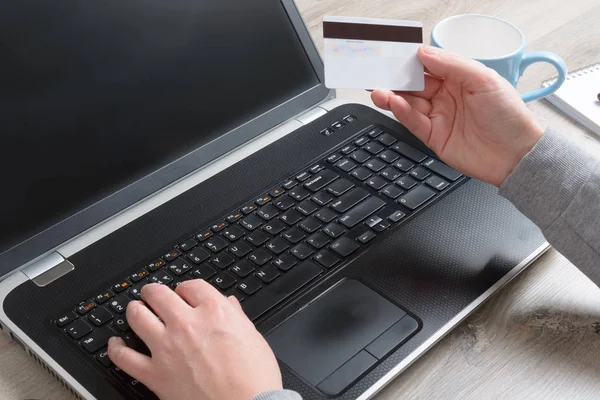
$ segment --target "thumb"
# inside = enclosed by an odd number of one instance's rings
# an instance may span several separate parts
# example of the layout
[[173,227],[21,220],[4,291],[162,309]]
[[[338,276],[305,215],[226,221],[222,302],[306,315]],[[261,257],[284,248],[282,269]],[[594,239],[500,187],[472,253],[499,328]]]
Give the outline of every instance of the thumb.
[[480,88],[482,84],[489,82],[492,76],[492,70],[481,63],[472,59],[460,56],[451,52],[436,47],[428,46],[421,46],[418,51],[418,56],[424,65],[428,72],[435,76],[466,87]]

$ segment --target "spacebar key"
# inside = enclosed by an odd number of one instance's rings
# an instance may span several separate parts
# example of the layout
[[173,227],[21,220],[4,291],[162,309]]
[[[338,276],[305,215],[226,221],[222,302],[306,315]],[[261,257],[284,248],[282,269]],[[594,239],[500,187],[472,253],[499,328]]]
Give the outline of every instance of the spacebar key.
[[322,269],[310,261],[306,261],[298,265],[269,285],[265,285],[263,289],[240,304],[249,319],[254,320],[285,299],[290,296],[322,273]]
[[339,221],[348,228],[352,228],[365,219],[383,207],[386,203],[382,200],[376,197],[372,197],[367,200],[352,209],[347,213],[341,217],[340,217]]

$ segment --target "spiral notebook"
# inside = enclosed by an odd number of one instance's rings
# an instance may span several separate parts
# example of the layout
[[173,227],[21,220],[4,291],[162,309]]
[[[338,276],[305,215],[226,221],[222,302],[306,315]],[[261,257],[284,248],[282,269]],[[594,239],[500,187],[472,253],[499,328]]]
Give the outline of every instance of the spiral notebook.
[[[577,121],[596,134],[600,136],[600,102],[597,97],[600,92],[600,62],[569,73],[563,85],[553,94],[545,98],[551,103],[566,114]],[[546,87],[555,82],[556,78],[542,82],[542,86]]]

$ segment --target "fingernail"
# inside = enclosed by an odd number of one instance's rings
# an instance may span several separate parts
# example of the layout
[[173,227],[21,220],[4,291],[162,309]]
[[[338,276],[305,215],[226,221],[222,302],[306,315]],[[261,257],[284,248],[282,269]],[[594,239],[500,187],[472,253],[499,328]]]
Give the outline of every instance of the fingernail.
[[441,51],[442,50],[438,48],[433,46],[423,46],[422,48],[424,53],[431,55],[438,55]]
[[108,342],[110,346],[118,346],[122,344],[123,342],[123,341],[120,337],[114,336],[115,337],[111,337]]

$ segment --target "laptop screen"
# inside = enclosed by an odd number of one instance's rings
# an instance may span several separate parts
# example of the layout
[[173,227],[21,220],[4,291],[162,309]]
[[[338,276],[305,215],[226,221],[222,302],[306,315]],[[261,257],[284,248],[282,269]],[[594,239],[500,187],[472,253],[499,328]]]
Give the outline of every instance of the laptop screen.
[[0,178],[5,191],[0,200],[0,253],[77,212],[318,84],[318,78],[283,6],[276,0],[107,0],[99,1],[60,0],[20,0],[0,2],[0,145],[3,154],[0,160]]

